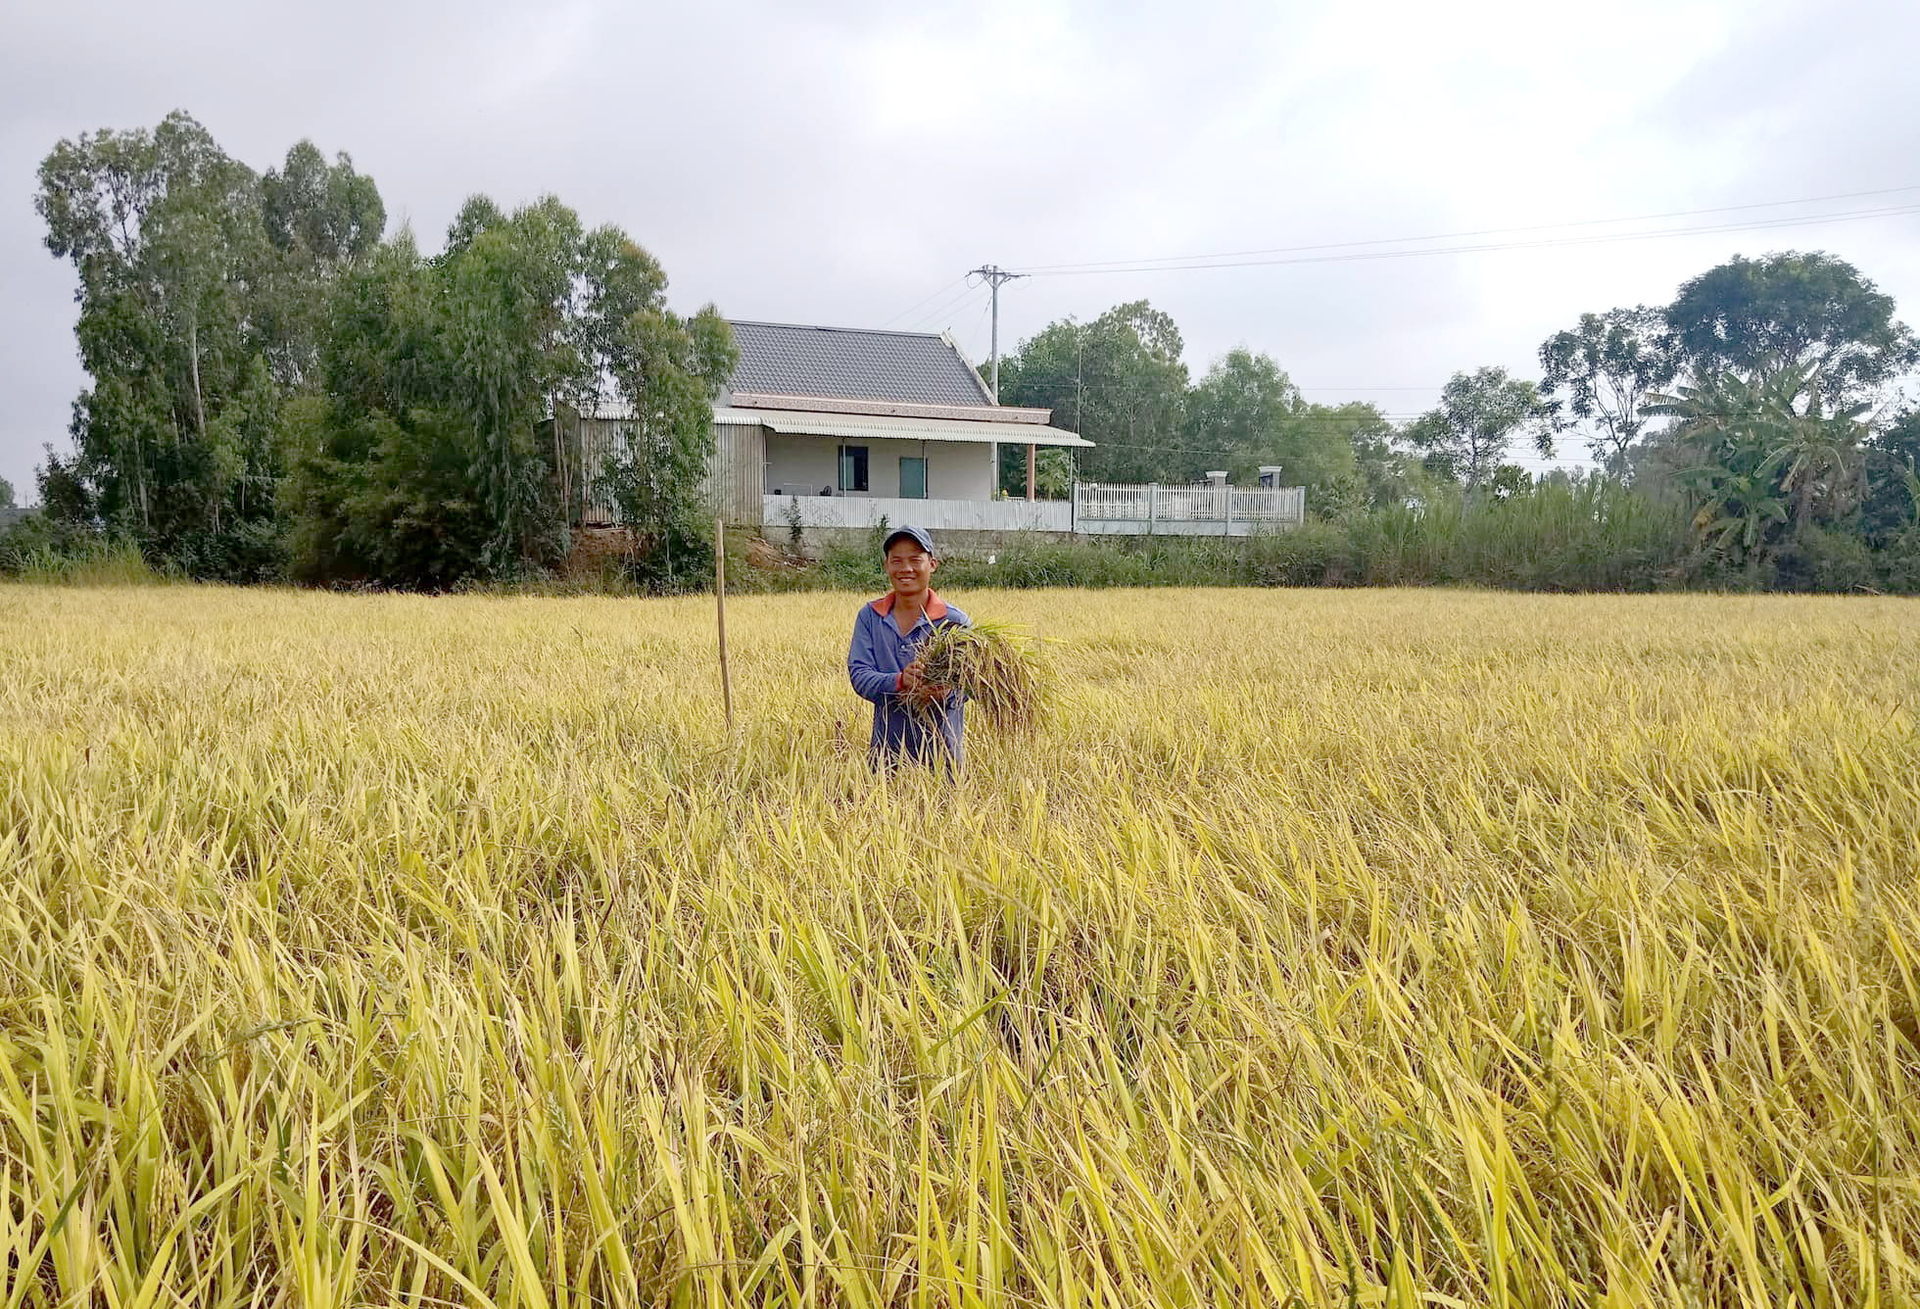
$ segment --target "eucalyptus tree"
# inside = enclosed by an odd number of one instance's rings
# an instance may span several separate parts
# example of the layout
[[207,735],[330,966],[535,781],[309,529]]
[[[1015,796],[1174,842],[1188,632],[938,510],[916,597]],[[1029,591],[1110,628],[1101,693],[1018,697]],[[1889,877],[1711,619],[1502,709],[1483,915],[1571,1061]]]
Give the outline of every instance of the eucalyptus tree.
[[[324,265],[276,244],[276,231],[292,242],[315,226],[310,197],[299,188],[268,188],[253,170],[224,152],[200,123],[177,111],[152,130],[105,130],[58,142],[41,163],[35,205],[46,225],[46,247],[76,269],[76,337],[90,382],[75,401],[71,429],[75,450],[57,469],[74,493],[59,510],[134,536],[146,552],[198,574],[243,579],[271,575],[280,569],[280,520],[275,491],[285,471],[279,414],[290,390],[303,382],[315,358]],[[336,264],[383,221],[376,190],[343,160],[325,173],[351,214],[346,251],[328,250]],[[305,168],[319,152],[304,143],[289,154],[290,164]]]
[[734,362],[730,331],[712,308],[685,320],[667,309],[665,275],[646,252],[616,227],[585,230],[574,211],[552,196],[508,213],[485,197],[473,197],[455,217],[441,253],[426,258],[405,230],[344,279],[332,303],[324,361],[325,393],[298,414],[302,438],[296,478],[295,571],[308,580],[361,579],[397,585],[439,588],[469,578],[509,579],[557,562],[568,542],[569,479],[581,473],[558,418],[563,404],[590,412],[602,398],[620,401],[635,414],[633,440],[617,452],[612,485],[626,521],[645,542],[686,531],[711,449],[711,401]]
[[1471,373],[1455,373],[1442,389],[1439,405],[1416,419],[1402,434],[1406,443],[1423,454],[1429,471],[1462,483],[1467,500],[1471,503],[1505,459],[1515,439],[1525,439],[1542,456],[1553,452],[1551,413],[1533,383],[1512,376],[1502,367],[1482,367]]
[[712,402],[739,358],[730,327],[711,303],[685,319],[667,308],[662,297],[625,318],[612,356],[616,388],[631,416],[623,441],[615,445],[601,471],[633,541],[635,557],[651,582],[677,590],[690,567],[706,561],[704,488],[714,447]]
[[1260,466],[1278,465],[1287,484],[1306,487],[1310,503],[1321,504],[1336,487],[1358,486],[1361,480],[1352,433],[1354,416],[1305,402],[1298,388],[1271,357],[1238,348],[1219,358],[1189,391],[1186,402],[1187,444],[1209,461],[1228,471],[1236,482],[1250,481]]
[[[1117,305],[1087,323],[1065,318],[1049,324],[1000,362],[1001,403],[1051,408],[1054,423],[1094,441],[1095,448],[1080,453],[1082,474],[1102,481],[1186,480],[1207,467],[1207,454],[1195,454],[1184,434],[1189,376],[1181,357],[1184,345],[1173,318],[1143,300]],[[1024,453],[1018,453],[1020,485],[1024,485]],[[1016,457],[1014,447],[1005,447],[1002,455]]]
[[1564,427],[1585,425],[1590,453],[1612,474],[1623,474],[1629,466],[1629,450],[1648,422],[1647,397],[1671,384],[1679,366],[1661,310],[1638,306],[1582,315],[1574,328],[1555,333],[1542,343],[1538,352],[1543,372],[1540,390],[1555,407],[1556,422]]
[[385,208],[373,179],[356,171],[349,156],[342,152],[330,163],[314,144],[304,140],[291,147],[279,169],[269,169],[260,180],[262,220],[270,252],[265,262],[268,293],[259,298],[255,312],[265,352],[277,381],[291,389],[312,383],[317,368],[332,286],[346,270],[367,257],[379,244],[385,228]]

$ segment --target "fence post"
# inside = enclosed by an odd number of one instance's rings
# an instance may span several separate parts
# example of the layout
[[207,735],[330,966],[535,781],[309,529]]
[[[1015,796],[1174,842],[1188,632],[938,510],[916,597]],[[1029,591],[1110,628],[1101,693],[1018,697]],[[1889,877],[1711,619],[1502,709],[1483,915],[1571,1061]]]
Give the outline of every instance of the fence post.
[[1232,502],[1233,488],[1229,484],[1223,492],[1225,501],[1223,536],[1232,537]]
[[1148,488],[1148,501],[1149,515],[1148,519],[1149,535],[1155,534],[1157,526],[1157,500],[1158,482],[1150,482]]
[[1080,501],[1081,484],[1076,479],[1072,484],[1070,508],[1069,529],[1069,535],[1077,534],[1078,512]]

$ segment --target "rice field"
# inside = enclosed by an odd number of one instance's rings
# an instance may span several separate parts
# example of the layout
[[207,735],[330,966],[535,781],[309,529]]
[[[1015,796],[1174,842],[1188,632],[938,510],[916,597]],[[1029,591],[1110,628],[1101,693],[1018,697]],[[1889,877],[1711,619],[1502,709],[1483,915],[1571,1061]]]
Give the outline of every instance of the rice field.
[[1002,740],[970,724],[966,773],[948,790],[920,772],[875,779],[843,663],[858,596],[760,597],[728,605],[737,728],[721,717],[711,600],[360,597],[257,590],[8,586],[0,604],[0,1305],[1372,1306],[1906,1305],[1920,1296],[1920,609],[1901,600],[1222,591],[956,593],[971,614],[1033,625],[1052,643],[1058,702],[1039,729]]

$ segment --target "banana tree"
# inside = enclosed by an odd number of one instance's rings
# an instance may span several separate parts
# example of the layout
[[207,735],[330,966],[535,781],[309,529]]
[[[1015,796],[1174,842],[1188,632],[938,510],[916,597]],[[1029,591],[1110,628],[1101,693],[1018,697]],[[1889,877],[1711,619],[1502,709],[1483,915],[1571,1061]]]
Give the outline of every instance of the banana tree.
[[1704,464],[1683,472],[1682,481],[1702,497],[1693,525],[1710,548],[1751,566],[1755,566],[1766,548],[1769,527],[1789,522],[1789,507],[1778,476],[1791,451],[1783,447],[1769,451],[1761,441],[1747,440],[1734,445],[1726,464]]
[[1859,485],[1862,405],[1826,414],[1815,368],[1803,365],[1765,367],[1748,378],[1732,373],[1711,374],[1653,399],[1648,411],[1677,418],[1675,436],[1699,461],[1680,480],[1702,498],[1695,526],[1714,548],[1752,563],[1767,545],[1767,533],[1775,524],[1810,524],[1817,516],[1843,513]]
[[1786,385],[1776,380],[1778,370],[1747,378],[1731,373],[1712,374],[1653,398],[1647,412],[1677,418],[1675,434],[1683,448],[1691,450],[1697,462],[1679,473],[1679,481],[1700,499],[1693,526],[1713,552],[1729,555],[1754,571],[1766,549],[1770,528],[1787,522],[1791,515],[1779,472],[1791,459],[1796,415]]
[[[1811,368],[1805,367],[1778,371],[1766,380],[1768,408],[1782,416],[1778,448],[1789,455],[1781,485],[1792,497],[1794,521],[1807,524],[1817,515],[1831,517],[1845,512],[1862,489],[1864,465],[1859,444],[1866,429],[1860,420],[1870,407],[1861,403],[1824,415],[1820,388]],[[1808,396],[1806,412],[1795,412],[1795,401],[1800,394]]]

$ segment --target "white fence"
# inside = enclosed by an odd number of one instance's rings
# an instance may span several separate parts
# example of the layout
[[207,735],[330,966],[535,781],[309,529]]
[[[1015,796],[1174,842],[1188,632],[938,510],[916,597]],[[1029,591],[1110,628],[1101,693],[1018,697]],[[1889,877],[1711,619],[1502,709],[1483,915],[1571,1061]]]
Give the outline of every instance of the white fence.
[[1304,520],[1305,488],[1234,488],[1217,485],[1188,486],[1076,484],[1074,494],[1073,531],[1094,534],[1244,535],[1298,525]]
[[885,521],[892,525],[911,524],[934,530],[1103,534],[1217,535],[1242,536],[1294,526],[1304,520],[1304,488],[1231,488],[1220,486],[1125,486],[1076,483],[1071,501],[903,499],[854,496],[763,495],[762,530],[773,531],[796,521],[801,528],[865,529]]
[[911,524],[932,530],[1069,532],[1072,528],[1070,503],[1065,501],[914,499],[847,496],[809,496],[765,495],[763,502],[762,530],[773,532],[797,518],[802,528],[871,528],[883,518],[891,525]]

